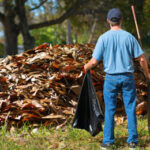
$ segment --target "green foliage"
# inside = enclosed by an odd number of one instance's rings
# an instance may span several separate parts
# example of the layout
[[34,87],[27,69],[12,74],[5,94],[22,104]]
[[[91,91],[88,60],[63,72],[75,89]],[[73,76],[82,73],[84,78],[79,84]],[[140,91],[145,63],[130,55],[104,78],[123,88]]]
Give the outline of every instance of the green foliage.
[[47,27],[39,29],[35,29],[31,31],[32,36],[34,36],[36,41],[36,45],[39,45],[43,43],[51,43],[52,45],[59,44],[65,44],[66,38],[64,27],[63,27],[60,25],[54,25],[56,26]]
[[149,48],[150,50],[150,35],[147,35],[145,34],[142,39],[142,43],[144,46],[144,48]]
[[18,45],[22,45],[23,43],[23,38],[21,34],[19,34],[18,39]]
[[72,26],[72,30],[73,38],[75,41],[75,42],[83,44],[83,43],[87,43],[88,41],[88,39],[90,35],[90,25],[93,23],[91,19],[91,23],[88,21],[86,16],[73,16],[71,19]]
[[[109,29],[106,20],[107,13],[110,8],[115,7],[120,8],[123,14],[123,23],[122,25],[124,29],[130,32],[137,37],[135,25],[131,9],[131,5],[130,0],[126,0],[122,1],[118,0],[112,1],[114,0],[102,0],[104,1],[97,0],[90,1],[84,4],[81,8],[79,7],[77,12],[72,16],[68,19],[71,21],[72,29],[72,33],[73,41],[79,43],[87,43],[91,34],[91,28],[96,17],[98,19],[96,28],[95,29],[93,38],[96,43],[99,36],[107,30]],[[46,0],[27,0],[25,4],[26,4],[26,13],[28,20],[28,24],[38,23],[39,22],[44,22],[48,20],[53,20],[58,18],[68,10],[76,0],[68,1],[70,0],[48,0],[44,3],[37,10],[29,11],[31,8],[36,7],[40,4]],[[35,38],[36,42],[36,46],[46,42],[54,44],[66,44],[66,25],[64,21],[64,23],[47,27],[32,30],[31,33]],[[138,23],[141,34],[143,44],[145,48],[150,47],[150,36],[149,38],[150,26],[149,22],[150,16],[150,0],[136,0],[134,4]],[[18,44],[21,45],[23,44],[23,40],[21,35],[19,35],[18,40]],[[93,13],[93,10],[97,10],[97,12]],[[91,13],[87,13],[89,9]],[[15,4],[14,0],[12,4]],[[1,47],[0,50],[1,53]]]
[[[141,35],[143,46],[145,48],[150,47],[150,35],[149,37],[150,26],[149,22],[150,16],[150,0],[144,0],[146,1],[140,0],[136,0],[133,5],[135,6],[135,11],[139,28]],[[137,36],[135,25],[131,8],[131,3],[129,3],[129,0],[125,1],[121,1],[117,0],[113,2],[113,7],[117,7],[120,8],[123,14],[123,28],[131,33],[132,33],[136,38]]]

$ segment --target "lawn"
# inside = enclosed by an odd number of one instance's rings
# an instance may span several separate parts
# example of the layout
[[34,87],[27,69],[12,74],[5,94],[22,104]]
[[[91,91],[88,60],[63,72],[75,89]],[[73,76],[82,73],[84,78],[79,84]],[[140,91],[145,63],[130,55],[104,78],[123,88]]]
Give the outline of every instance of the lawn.
[[[99,146],[102,141],[103,137],[103,133],[102,132],[97,135],[98,136],[93,137],[87,132],[83,130],[76,129],[72,129],[71,124],[72,123],[68,123],[68,124],[65,128],[56,130],[54,127],[48,128],[42,126],[38,128],[30,129],[25,125],[21,129],[11,128],[10,132],[6,131],[6,127],[2,125],[0,132],[0,150],[56,150],[54,149],[63,150],[100,150]],[[147,123],[147,116],[138,116],[138,124],[139,144],[137,150],[150,150],[150,136],[148,132]],[[115,149],[121,150],[125,150],[129,148],[128,147],[126,143],[127,135],[128,137],[127,126],[127,122],[126,120],[123,124],[119,125],[116,126],[115,131],[115,135],[116,139],[115,144]]]

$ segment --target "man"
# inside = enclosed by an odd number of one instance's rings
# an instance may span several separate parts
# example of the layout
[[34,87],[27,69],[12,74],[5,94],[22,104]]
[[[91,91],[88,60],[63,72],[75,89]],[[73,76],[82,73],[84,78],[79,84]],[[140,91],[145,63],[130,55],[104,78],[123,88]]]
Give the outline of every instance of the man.
[[129,148],[135,148],[138,142],[136,114],[136,86],[133,74],[134,70],[133,63],[133,58],[138,58],[139,62],[145,73],[145,75],[150,81],[150,75],[148,71],[148,66],[142,50],[137,41],[131,34],[121,29],[122,15],[119,9],[115,8],[108,11],[107,17],[107,21],[110,26],[110,30],[101,35],[98,40],[91,59],[84,67],[85,71],[87,71],[97,65],[99,61],[103,59],[104,70],[106,73],[103,92],[104,96],[105,108],[105,115],[104,134],[104,138],[100,148],[106,149],[114,144],[114,118],[116,107],[117,97],[119,90],[122,94],[123,100],[128,120],[128,133],[129,135],[127,141]]

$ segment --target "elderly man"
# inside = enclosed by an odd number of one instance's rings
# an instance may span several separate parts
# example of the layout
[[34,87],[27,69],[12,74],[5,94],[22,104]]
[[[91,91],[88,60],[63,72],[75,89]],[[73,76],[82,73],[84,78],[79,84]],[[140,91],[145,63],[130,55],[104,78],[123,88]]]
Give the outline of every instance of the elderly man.
[[107,21],[110,26],[110,30],[109,30],[99,37],[91,59],[84,67],[85,71],[87,71],[98,64],[99,61],[103,60],[104,71],[106,74],[104,85],[103,94],[104,94],[105,110],[104,138],[100,148],[106,149],[114,144],[114,117],[116,108],[118,91],[122,93],[123,100],[127,116],[128,122],[128,133],[129,135],[127,141],[129,148],[134,149],[138,142],[136,112],[136,86],[133,74],[134,70],[133,63],[133,58],[138,58],[140,64],[144,71],[147,78],[150,79],[150,75],[148,71],[148,66],[142,50],[140,46],[134,36],[129,33],[121,28],[122,18],[122,14],[120,10],[116,8],[114,8],[108,11],[107,17]]

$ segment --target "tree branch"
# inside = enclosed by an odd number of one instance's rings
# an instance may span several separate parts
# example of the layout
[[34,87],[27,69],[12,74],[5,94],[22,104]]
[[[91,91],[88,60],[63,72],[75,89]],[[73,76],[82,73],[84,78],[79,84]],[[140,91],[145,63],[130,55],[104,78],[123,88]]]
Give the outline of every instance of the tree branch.
[[58,18],[53,20],[47,21],[41,23],[35,24],[30,25],[29,28],[29,29],[33,29],[38,28],[45,27],[50,25],[59,24],[61,23],[75,13],[79,7],[83,5],[83,4],[88,2],[89,1],[91,0],[78,0],[72,5],[73,6],[69,8],[63,15]]
[[2,21],[3,22],[5,18],[4,14],[0,12],[0,21]]
[[97,14],[105,14],[108,12],[104,10],[101,9],[103,8],[98,8],[96,9],[83,9],[76,12],[76,15],[93,15],[93,16]]
[[46,2],[48,1],[46,0],[42,0],[44,1],[41,1],[39,5],[35,6],[34,8],[30,8],[29,11],[32,11],[39,8]]

